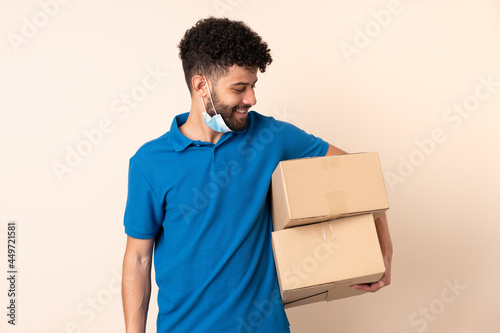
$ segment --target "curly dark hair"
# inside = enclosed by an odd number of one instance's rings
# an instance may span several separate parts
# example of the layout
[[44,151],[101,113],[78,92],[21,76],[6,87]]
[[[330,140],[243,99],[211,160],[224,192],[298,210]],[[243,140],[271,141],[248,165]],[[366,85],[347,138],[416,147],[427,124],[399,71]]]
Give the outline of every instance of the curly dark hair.
[[192,92],[192,87],[191,80],[194,75],[206,75],[211,77],[214,84],[219,77],[227,73],[228,68],[235,64],[239,66],[244,66],[250,68],[258,68],[261,72],[265,72],[267,65],[271,64],[272,60],[268,46],[259,35],[249,28],[244,22],[238,21],[233,21],[226,18],[218,18],[210,17],[198,21],[194,26],[187,31],[178,46],[180,50],[179,56],[182,62],[185,78],[190,92]]

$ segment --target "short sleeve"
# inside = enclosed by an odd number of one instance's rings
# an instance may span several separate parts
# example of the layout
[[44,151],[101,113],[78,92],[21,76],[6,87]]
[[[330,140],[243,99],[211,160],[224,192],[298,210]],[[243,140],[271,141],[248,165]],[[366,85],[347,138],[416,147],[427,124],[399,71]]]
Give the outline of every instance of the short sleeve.
[[124,220],[125,233],[130,237],[142,239],[147,239],[155,237],[162,224],[164,211],[163,206],[158,199],[156,194],[140,168],[134,162],[131,158],[129,166],[128,192]]
[[320,138],[308,133],[301,129],[289,123],[281,121],[277,121],[283,143],[285,156],[284,155],[284,160],[310,157],[324,156],[328,150],[329,144]]

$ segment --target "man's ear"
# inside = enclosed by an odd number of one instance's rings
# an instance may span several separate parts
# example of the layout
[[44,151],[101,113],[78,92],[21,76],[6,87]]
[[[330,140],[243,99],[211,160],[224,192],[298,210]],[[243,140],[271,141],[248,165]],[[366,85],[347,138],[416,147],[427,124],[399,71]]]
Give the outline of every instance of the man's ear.
[[205,97],[208,96],[207,82],[206,81],[204,77],[200,75],[196,75],[192,77],[191,81],[193,89],[193,93],[198,93],[201,97]]

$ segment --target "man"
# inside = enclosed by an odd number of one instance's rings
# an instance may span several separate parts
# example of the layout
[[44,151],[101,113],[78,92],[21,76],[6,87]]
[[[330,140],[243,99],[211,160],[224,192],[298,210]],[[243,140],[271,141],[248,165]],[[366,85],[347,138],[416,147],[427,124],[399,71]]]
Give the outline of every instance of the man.
[[[176,116],[168,133],[142,146],[130,160],[128,197],[124,221],[127,243],[123,266],[123,303],[127,333],[144,332],[151,287],[151,269],[153,246],[159,307],[157,332],[289,332],[289,326],[280,297],[272,254],[271,237],[272,226],[268,195],[272,172],[281,160],[346,153],[294,126],[248,110],[257,103],[254,91],[259,69],[262,73],[272,61],[267,44],[244,23],[223,19],[209,18],[200,21],[185,34],[179,46],[185,77],[191,96],[190,112]],[[387,270],[381,280],[371,285],[358,285],[353,288],[375,291],[389,284],[392,247],[385,215],[376,221]]]

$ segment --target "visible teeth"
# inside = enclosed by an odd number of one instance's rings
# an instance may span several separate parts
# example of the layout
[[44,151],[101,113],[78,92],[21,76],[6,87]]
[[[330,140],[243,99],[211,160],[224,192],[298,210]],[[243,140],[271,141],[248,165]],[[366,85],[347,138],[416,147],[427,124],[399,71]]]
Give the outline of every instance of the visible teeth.
[[247,110],[245,109],[243,110],[235,110],[236,112],[241,113],[247,113]]

